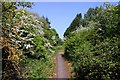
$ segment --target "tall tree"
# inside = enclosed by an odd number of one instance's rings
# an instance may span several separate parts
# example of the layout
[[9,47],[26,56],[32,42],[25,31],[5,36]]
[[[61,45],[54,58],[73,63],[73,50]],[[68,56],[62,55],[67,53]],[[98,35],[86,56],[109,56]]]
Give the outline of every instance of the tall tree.
[[64,37],[68,36],[70,33],[71,32],[75,30],[81,25],[82,19],[82,14],[80,13],[79,15],[78,13],[70,25],[67,29],[64,34]]

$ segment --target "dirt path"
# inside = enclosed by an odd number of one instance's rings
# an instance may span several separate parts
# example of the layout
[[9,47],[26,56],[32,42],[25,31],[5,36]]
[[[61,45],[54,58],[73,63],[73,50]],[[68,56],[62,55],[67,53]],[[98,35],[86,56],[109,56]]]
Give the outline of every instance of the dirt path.
[[59,51],[57,54],[57,58],[56,71],[56,78],[70,78],[68,73],[68,69],[66,65],[65,66],[65,61],[63,57],[62,58],[62,54],[64,54],[64,52],[63,51]]

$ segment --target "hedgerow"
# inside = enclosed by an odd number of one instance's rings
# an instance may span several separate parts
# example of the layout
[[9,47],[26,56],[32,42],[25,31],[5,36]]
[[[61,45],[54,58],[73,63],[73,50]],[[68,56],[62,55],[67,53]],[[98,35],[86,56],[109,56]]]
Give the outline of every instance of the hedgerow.
[[[93,12],[90,12],[90,10],[86,14],[87,17],[82,20],[85,20],[88,24],[85,25],[87,26],[83,26],[83,24],[80,24],[84,27],[77,28],[79,29],[73,31],[66,37],[65,42],[65,52],[64,56],[72,63],[73,71],[76,74],[72,77],[75,77],[75,79],[90,80],[115,80],[113,79],[119,80],[120,76],[120,47],[120,31],[117,30],[120,28],[119,23],[119,17],[120,15],[118,13],[120,10],[120,5],[112,6],[106,4],[106,5],[108,7],[104,8],[102,6],[94,8],[96,9],[91,10]],[[97,14],[94,14],[94,12],[97,12]],[[88,13],[90,14],[92,15],[88,15]]]
[[[51,28],[50,23],[48,20],[48,18],[39,17],[37,14],[27,11],[27,8],[31,8],[33,3],[27,2],[2,2],[2,19],[1,30],[2,28],[0,42],[2,46],[2,78],[3,80],[10,79],[17,79],[22,78],[20,79],[37,78],[46,78],[50,77],[53,71],[51,70],[50,72],[50,69],[54,67],[54,62],[52,62],[52,58],[54,58],[55,51],[54,49],[54,45],[57,46],[58,44],[59,37],[57,33],[54,29]],[[44,36],[46,36],[51,36],[48,38]],[[51,38],[54,37],[53,39]],[[51,34],[48,34],[49,33]],[[52,40],[54,41],[51,41]]]

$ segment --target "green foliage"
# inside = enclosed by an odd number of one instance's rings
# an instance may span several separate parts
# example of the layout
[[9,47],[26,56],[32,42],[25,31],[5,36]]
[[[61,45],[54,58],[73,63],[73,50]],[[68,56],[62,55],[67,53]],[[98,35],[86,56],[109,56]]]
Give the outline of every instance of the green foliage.
[[64,37],[68,36],[70,33],[71,32],[75,30],[79,27],[80,27],[82,20],[82,14],[80,13],[81,14],[77,14],[75,18],[70,25],[66,30],[64,34]]
[[44,33],[44,37],[48,39],[52,46],[56,46],[60,44],[60,39],[55,29],[49,28],[51,29],[44,29],[45,35]]
[[48,49],[44,47],[45,43],[45,39],[42,37],[38,35],[36,35],[33,41],[34,41],[35,46],[34,49],[35,53],[33,54],[37,56],[37,57],[41,57],[39,56],[43,57],[47,57],[48,55],[47,54],[47,50],[45,49]]
[[24,73],[25,77],[29,79],[29,78],[32,79],[43,79],[41,78],[45,79],[43,78],[49,78],[47,77],[51,75],[51,73],[53,73],[52,69],[55,65],[54,62],[50,61],[51,60],[53,56],[49,57],[49,59],[48,60],[44,59],[39,60],[35,59],[28,58],[24,56],[22,56],[23,61],[22,59],[21,63],[23,67],[24,65],[23,71],[23,75]]
[[[18,32],[17,31],[17,27],[18,29],[21,25],[21,20],[18,20],[18,16],[21,17],[27,13],[23,11],[25,10],[20,10],[16,9],[19,7],[15,4],[20,4],[16,2],[4,2],[0,4],[2,4],[2,14],[1,12],[2,18],[2,27],[1,25],[2,32],[1,30],[2,35],[0,39],[0,41],[2,44],[2,58],[3,58],[2,60],[3,64],[2,62],[3,69],[2,67],[3,73],[2,77],[3,79],[3,80],[7,78],[8,80],[11,77],[13,77],[13,75],[17,77],[17,76],[21,76],[22,74],[21,75],[21,70],[19,66],[19,57],[23,54],[21,49],[18,48],[20,48],[20,44],[16,42],[21,39],[19,38],[20,36]],[[18,15],[16,14],[21,13]],[[12,73],[14,74],[9,74]],[[25,7],[27,7],[26,5]],[[9,69],[8,67],[9,65]]]
[[[120,74],[119,69],[120,71],[120,48],[119,50],[120,44],[120,35],[119,31],[118,31],[120,27],[119,24],[119,18],[120,16],[118,16],[119,14],[120,7],[119,5],[115,6],[106,5],[105,9],[101,6],[94,9],[91,9],[91,7],[85,15],[85,19],[83,20],[88,23],[86,26],[79,29],[78,29],[70,34],[65,40],[65,56],[72,64],[75,75],[73,76],[77,79],[90,80],[106,80],[119,79]],[[93,14],[96,12],[97,12],[97,14]]]
[[[10,79],[11,77],[20,78],[18,77],[24,78],[22,77],[39,78],[48,78],[52,72],[50,70],[54,65],[53,61],[52,63],[52,58],[54,58],[54,46],[56,46],[60,43],[58,43],[60,40],[58,35],[55,29],[51,29],[50,27],[50,23],[48,19],[49,18],[44,18],[40,17],[36,14],[29,12],[25,9],[25,7],[29,8],[33,6],[31,5],[34,3],[25,2],[27,3],[21,2],[3,2],[2,5],[2,27],[1,25],[2,32],[2,36],[0,39],[0,43],[2,43],[2,53],[3,62],[2,66],[5,66],[1,69],[3,69],[3,77],[2,75],[3,80]],[[14,74],[11,74],[12,73]]]

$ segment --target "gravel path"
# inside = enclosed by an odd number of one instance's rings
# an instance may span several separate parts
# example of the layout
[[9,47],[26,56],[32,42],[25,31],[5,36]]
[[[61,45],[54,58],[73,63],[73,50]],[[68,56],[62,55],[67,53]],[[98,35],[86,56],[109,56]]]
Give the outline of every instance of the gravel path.
[[66,67],[64,57],[63,59],[62,55],[64,52],[59,51],[57,55],[57,60],[56,73],[56,77],[59,78],[65,78],[63,79],[68,78],[69,78],[68,71],[68,69]]

